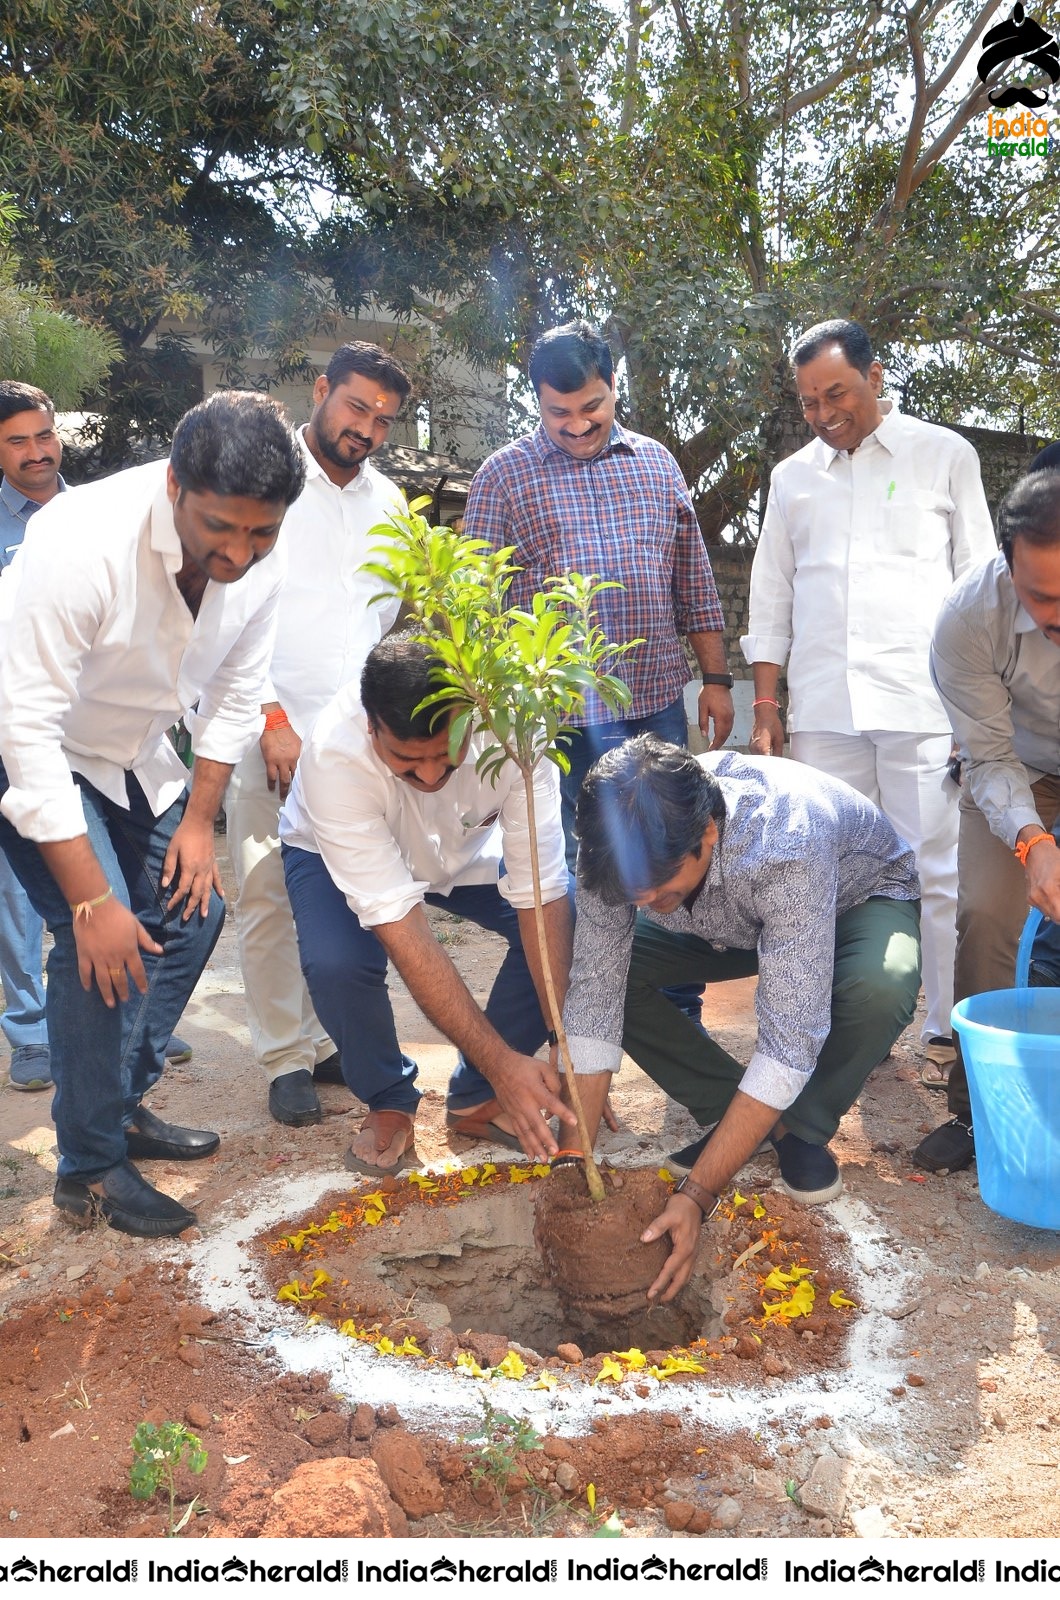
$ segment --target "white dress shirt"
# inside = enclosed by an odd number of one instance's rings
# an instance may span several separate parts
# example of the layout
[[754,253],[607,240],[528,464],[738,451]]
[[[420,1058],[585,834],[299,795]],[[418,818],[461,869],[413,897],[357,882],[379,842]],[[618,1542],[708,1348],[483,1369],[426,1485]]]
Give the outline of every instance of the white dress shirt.
[[125,773],[132,770],[156,816],[180,797],[188,772],[164,734],[183,714],[198,757],[233,765],[260,734],[262,689],[273,640],[275,611],[287,563],[282,533],[272,552],[234,584],[208,583],[195,619],[175,584],[184,557],[166,490],[166,461],[128,470],[56,497],[33,516],[20,552],[0,583],[0,748],[11,785],[0,806],[21,835],[39,842],[67,840],[87,832],[73,770],[119,806],[126,807]]
[[407,506],[401,491],[366,459],[356,477],[342,488],[333,483],[310,452],[301,429],[297,431],[307,468],[305,489],[289,510],[284,525],[291,560],[281,599],[274,652],[263,701],[279,701],[298,735],[304,736],[315,717],[346,682],[358,681],[368,652],[392,626],[401,604],[396,594],[371,603],[380,593],[379,581],[360,569],[381,540],[367,537],[372,527],[388,521],[391,511],[406,512]]
[[[501,894],[515,909],[529,909],[534,903],[525,784],[517,768],[508,761],[494,783],[476,773],[475,762],[484,749],[496,743],[488,734],[475,734],[463,761],[442,789],[430,794],[412,788],[375,755],[365,714],[358,701],[359,684],[350,684],[320,713],[302,750],[292,787],[280,816],[280,841],[321,856],[332,879],[364,927],[400,921],[430,892],[443,895],[460,885],[496,883]],[[568,892],[560,809],[558,768],[544,760],[535,771],[534,790],[543,901],[548,904]],[[503,854],[504,874],[498,880],[498,866]]]
[[752,567],[748,634],[740,642],[748,662],[788,663],[789,730],[851,734],[872,730],[944,735],[949,720],[929,677],[928,658],[934,620],[954,580],[997,552],[974,447],[953,431],[901,414],[885,400],[880,424],[851,455],[816,439],[774,468],[762,531]]

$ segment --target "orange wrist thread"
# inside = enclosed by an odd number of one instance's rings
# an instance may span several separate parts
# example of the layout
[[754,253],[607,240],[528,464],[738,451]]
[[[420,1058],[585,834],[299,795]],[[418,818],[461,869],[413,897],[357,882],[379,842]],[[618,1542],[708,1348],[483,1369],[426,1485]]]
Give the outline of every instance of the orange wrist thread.
[[1039,843],[1046,840],[1053,842],[1053,835],[1045,831],[1041,831],[1025,841],[1017,843],[1014,849],[1014,854],[1022,865],[1026,868],[1028,852]]

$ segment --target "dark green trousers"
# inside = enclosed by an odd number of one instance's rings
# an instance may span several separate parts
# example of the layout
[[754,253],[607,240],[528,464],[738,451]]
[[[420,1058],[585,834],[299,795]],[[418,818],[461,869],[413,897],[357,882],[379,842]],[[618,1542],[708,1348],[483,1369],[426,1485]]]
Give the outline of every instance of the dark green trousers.
[[[920,904],[874,897],[837,919],[830,1030],[811,1076],[799,1096],[781,1115],[787,1128],[811,1144],[827,1144],[869,1076],[913,1017],[920,984]],[[670,1097],[687,1108],[701,1126],[710,1126],[722,1118],[746,1069],[701,1030],[660,991],[691,982],[708,985],[748,976],[758,972],[757,952],[716,948],[693,935],[672,934],[641,915],[637,923],[626,996],[623,1048]],[[709,1027],[710,991],[703,1007]]]

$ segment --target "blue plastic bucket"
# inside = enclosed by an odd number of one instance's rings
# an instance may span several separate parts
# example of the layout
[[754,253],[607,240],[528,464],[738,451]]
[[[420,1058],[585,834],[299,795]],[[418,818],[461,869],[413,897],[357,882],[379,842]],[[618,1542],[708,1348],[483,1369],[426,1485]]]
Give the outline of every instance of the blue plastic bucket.
[[1017,988],[984,993],[961,1001],[952,1010],[952,1024],[959,1035],[969,1083],[980,1192],[985,1203],[1001,1215],[1035,1227],[1060,1229],[1060,988]]

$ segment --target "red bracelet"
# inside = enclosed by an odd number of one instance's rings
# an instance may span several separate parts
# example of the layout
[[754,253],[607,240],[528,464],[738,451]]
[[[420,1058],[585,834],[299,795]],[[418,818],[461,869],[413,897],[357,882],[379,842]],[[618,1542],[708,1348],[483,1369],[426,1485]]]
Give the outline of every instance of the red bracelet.
[[285,710],[282,708],[265,714],[264,731],[270,731],[280,727],[290,726],[289,719]]
[[752,701],[752,709],[762,704],[768,704],[773,706],[779,710],[779,702],[774,699],[763,697]]

